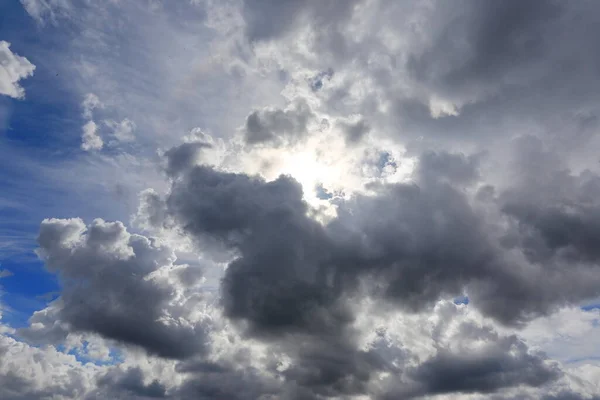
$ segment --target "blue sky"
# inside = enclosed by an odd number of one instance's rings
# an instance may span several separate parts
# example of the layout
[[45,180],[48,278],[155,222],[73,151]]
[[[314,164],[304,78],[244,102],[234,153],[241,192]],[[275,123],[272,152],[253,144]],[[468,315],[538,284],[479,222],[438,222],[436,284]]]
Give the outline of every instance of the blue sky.
[[600,12],[595,2],[461,0],[454,3],[376,0],[321,2],[306,0],[104,0],[17,0],[0,2],[0,399],[285,399],[386,399],[579,400],[600,398],[600,253],[596,246],[600,229],[600,134],[598,92],[600,61],[595,42]]
[[[45,301],[39,297],[59,289],[56,278],[45,271],[42,264],[33,252],[36,247],[35,238],[37,234],[40,218],[44,219],[44,211],[39,209],[59,210],[53,203],[64,201],[65,193],[47,186],[36,184],[40,179],[38,166],[22,169],[18,160],[22,158],[34,160],[42,165],[69,157],[58,142],[65,140],[65,131],[73,131],[78,122],[77,102],[67,93],[50,65],[44,63],[44,48],[52,47],[53,36],[39,35],[39,28],[18,2],[4,2],[0,7],[0,35],[12,44],[11,49],[18,53],[28,52],[28,58],[37,66],[35,75],[22,84],[28,95],[25,100],[17,100],[4,96],[0,97],[0,107],[2,111],[1,136],[2,157],[0,163],[0,174],[3,187],[0,234],[2,243],[1,258],[2,268],[12,271],[14,275],[3,281],[4,295],[3,301],[11,309],[6,317],[9,322],[23,327],[32,312],[44,307]],[[72,137],[71,147],[77,146],[77,137]]]

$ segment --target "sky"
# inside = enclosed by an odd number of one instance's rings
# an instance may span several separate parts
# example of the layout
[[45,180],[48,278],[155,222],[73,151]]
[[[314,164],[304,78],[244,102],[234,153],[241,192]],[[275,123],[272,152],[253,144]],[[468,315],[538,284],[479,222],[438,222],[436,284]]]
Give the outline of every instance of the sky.
[[0,400],[149,400],[329,400],[577,400],[600,399],[600,68],[596,39],[600,33],[600,3],[592,1],[520,0],[12,0],[0,2]]

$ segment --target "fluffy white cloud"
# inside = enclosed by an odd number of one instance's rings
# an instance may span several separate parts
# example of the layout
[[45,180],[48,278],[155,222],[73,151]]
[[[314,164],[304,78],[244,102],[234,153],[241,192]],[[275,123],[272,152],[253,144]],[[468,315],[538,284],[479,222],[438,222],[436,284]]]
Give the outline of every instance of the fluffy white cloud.
[[81,128],[83,132],[81,138],[82,141],[81,148],[86,151],[98,150],[102,149],[104,143],[102,139],[98,134],[98,127],[95,122],[90,120]]
[[10,48],[11,44],[5,41],[0,41],[0,94],[19,99],[25,98],[25,91],[19,84],[19,80],[32,76],[36,67],[26,58],[13,53]]

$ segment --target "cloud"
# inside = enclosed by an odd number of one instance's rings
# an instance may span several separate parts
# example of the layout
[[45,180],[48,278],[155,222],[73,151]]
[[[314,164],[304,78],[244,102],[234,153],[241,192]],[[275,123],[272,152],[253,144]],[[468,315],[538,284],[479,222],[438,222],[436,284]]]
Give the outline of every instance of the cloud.
[[135,136],[134,133],[136,129],[136,124],[132,121],[126,118],[119,122],[108,120],[104,122],[112,131],[112,135],[120,142],[130,142],[135,140]]
[[256,110],[247,116],[245,125],[243,131],[246,142],[251,145],[263,144],[268,143],[276,146],[284,144],[281,141],[285,141],[293,143],[300,140],[309,134],[308,129],[308,125],[316,118],[310,107],[305,101],[299,100],[284,110],[271,108],[266,108],[262,110]]
[[11,271],[3,269],[1,269],[0,272],[0,278],[4,278],[9,277],[14,275]]
[[55,24],[57,17],[67,16],[71,7],[69,0],[21,0],[21,3],[28,14],[38,22],[42,24],[46,21],[49,20]]
[[[143,381],[144,377],[143,372],[140,368],[135,368],[131,367],[124,372],[119,371],[115,369],[109,371],[98,379],[98,385],[100,389],[107,387],[117,393],[129,393],[139,398],[167,398],[165,386],[161,384],[157,379],[146,385]],[[104,393],[105,397],[109,393]]]
[[[561,375],[560,370],[555,366],[545,364],[542,356],[529,353],[526,345],[514,336],[490,340],[480,348],[457,352],[445,349],[439,349],[437,354],[407,373],[415,381],[423,384],[422,393],[432,394],[464,392],[484,393],[497,391],[498,389],[523,385],[538,387],[555,380]],[[467,325],[462,327],[461,333],[465,334],[463,340],[479,340],[481,336],[490,334],[483,330],[470,332],[473,328]]]
[[13,53],[10,49],[11,43],[4,41],[0,41],[0,94],[19,99],[23,99],[25,96],[25,91],[19,84],[19,80],[32,76],[36,67],[26,58]]
[[200,320],[188,319],[194,298],[176,301],[175,294],[183,296],[182,289],[160,276],[173,268],[176,258],[172,250],[149,238],[129,233],[120,221],[111,223],[98,219],[87,226],[79,219],[62,220],[50,218],[42,223],[38,240],[40,246],[38,253],[50,271],[58,274],[62,284],[61,296],[44,310],[36,312],[31,318],[31,327],[22,331],[24,335],[37,341],[74,332],[91,332],[119,342],[140,347],[151,353],[169,358],[182,359],[204,351],[205,327]]
[[92,93],[88,93],[85,97],[82,103],[83,113],[83,117],[87,119],[92,119],[93,115],[93,111],[98,108],[102,108],[105,106],[96,95]]
[[64,398],[80,398],[87,391],[90,380],[95,372],[95,367],[91,365],[84,365],[78,362],[73,355],[69,355],[59,352],[53,348],[37,348],[29,346],[5,335],[0,335],[0,397],[9,400],[46,398],[56,396]]
[[[356,195],[338,204],[338,217],[323,226],[307,216],[308,206],[303,200],[301,187],[292,178],[284,176],[269,182],[242,174],[224,173],[202,164],[180,171],[166,200],[167,210],[184,230],[200,239],[212,237],[239,251],[241,257],[232,262],[226,272],[223,284],[225,310],[228,315],[251,323],[252,328],[273,332],[293,330],[336,329],[352,320],[344,304],[346,296],[355,292],[361,276],[374,280],[377,294],[408,310],[419,311],[443,297],[459,296],[466,290],[471,298],[471,304],[502,323],[521,324],[537,316],[549,314],[557,307],[597,296],[596,278],[592,278],[593,266],[558,264],[552,269],[542,270],[538,264],[503,252],[503,237],[494,235],[484,218],[472,205],[460,188],[474,184],[478,180],[477,158],[445,153],[425,153],[420,159],[413,176],[414,183],[391,184],[375,187],[376,196]],[[579,288],[574,292],[568,289],[571,284]],[[289,313],[289,307],[297,307],[295,313]]]
[[90,120],[82,127],[83,133],[81,137],[82,142],[81,147],[84,151],[88,151],[99,150],[103,148],[104,143],[102,139],[98,134],[98,127],[95,122]]
[[[0,397],[124,398],[321,400],[331,398],[573,399],[596,398],[600,393],[593,349],[597,312],[577,308],[600,297],[599,253],[594,243],[600,233],[597,100],[598,62],[593,41],[599,15],[593,2],[570,3],[536,0],[529,3],[462,0],[457,4],[380,0],[335,2],[258,0],[172,3],[21,1],[36,20],[69,23],[53,56],[76,99],[84,98],[82,148],[89,151],[119,145],[118,151],[95,152],[59,171],[79,171],[87,185],[112,185],[119,176],[119,193],[144,186],[134,223],[140,235],[120,222],[47,219],[41,224],[38,255],[61,284],[61,296],[31,316],[28,327],[17,330],[1,325],[2,339],[35,361],[53,366],[39,381],[29,360],[0,361]],[[84,365],[63,353],[90,358],[99,365]],[[122,196],[106,204],[107,212],[123,204]],[[163,164],[149,184],[138,183]],[[79,215],[69,207],[51,215]],[[80,182],[73,180],[72,194],[79,193]]]
[[354,0],[338,4],[332,3],[318,4],[309,0],[294,1],[290,0],[279,1],[273,0],[245,0],[243,11],[246,23],[246,34],[250,40],[269,40],[289,33],[300,27],[302,22],[306,22],[317,27],[316,31],[326,28],[335,27],[336,23],[341,22],[348,18],[358,1]]
[[364,119],[359,119],[355,121],[344,121],[340,122],[340,125],[345,134],[347,142],[351,143],[355,143],[359,141],[370,131],[370,127]]

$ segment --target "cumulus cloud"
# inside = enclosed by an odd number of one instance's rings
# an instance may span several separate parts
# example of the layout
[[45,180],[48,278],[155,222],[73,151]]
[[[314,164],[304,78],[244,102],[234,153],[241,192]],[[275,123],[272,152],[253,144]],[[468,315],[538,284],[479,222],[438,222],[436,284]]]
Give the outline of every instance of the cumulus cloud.
[[39,399],[59,396],[63,398],[81,398],[89,387],[89,381],[94,375],[96,368],[91,365],[84,365],[78,362],[73,355],[68,355],[51,348],[37,348],[29,346],[5,335],[0,335],[0,396],[4,399],[10,400],[25,399]]
[[11,44],[5,41],[0,41],[0,94],[19,99],[23,99],[25,96],[25,90],[19,85],[19,81],[28,77],[32,76],[36,67],[26,58],[13,53],[10,48]]
[[162,245],[153,239],[129,233],[121,222],[110,223],[97,219],[87,226],[79,219],[64,220],[50,219],[42,223],[38,240],[40,247],[38,252],[49,270],[59,275],[63,286],[60,297],[49,305],[47,309],[34,313],[31,319],[31,326],[22,333],[36,341],[62,333],[66,335],[70,331],[95,333],[112,340],[140,347],[151,353],[170,358],[186,358],[203,351],[206,326],[199,320],[188,319],[192,310],[185,309],[193,306],[194,299],[177,299],[173,293],[179,289],[160,275],[174,268],[176,258],[171,249]]
[[483,336],[491,335],[494,339],[486,341],[484,345],[476,349],[462,349],[459,341],[458,351],[439,349],[437,354],[417,367],[408,371],[408,375],[421,386],[415,394],[436,394],[461,392],[465,393],[474,392],[484,393],[497,391],[498,389],[523,385],[538,387],[557,379],[561,374],[557,367],[545,364],[543,356],[528,353],[526,345],[514,336],[499,338],[493,333],[464,324],[459,332],[465,335],[458,340],[478,341]]
[[90,120],[81,128],[83,132],[81,138],[82,142],[80,147],[85,151],[89,151],[100,150],[104,145],[102,138],[98,134],[98,127],[95,122]]
[[113,396],[117,396],[121,394],[126,393],[136,398],[166,398],[166,391],[165,386],[161,384],[157,379],[148,384],[144,384],[144,378],[143,371],[138,367],[130,367],[124,372],[117,369],[110,370],[105,375],[100,377],[97,382],[99,389],[104,396],[109,396],[111,392]]
[[[322,329],[347,323],[351,318],[344,304],[345,296],[356,291],[359,276],[366,276],[378,282],[373,291],[409,310],[420,310],[446,296],[458,296],[466,290],[472,295],[472,304],[503,323],[520,324],[533,317],[551,312],[555,307],[597,296],[594,266],[558,264],[544,269],[536,262],[530,262],[502,250],[502,237],[494,236],[484,219],[460,188],[474,184],[478,176],[476,159],[445,153],[427,153],[422,156],[413,176],[414,183],[382,185],[375,196],[357,195],[338,204],[338,216],[324,227],[308,216],[308,205],[302,200],[302,187],[292,178],[284,176],[270,182],[241,174],[224,173],[203,165],[192,166],[180,172],[166,201],[169,211],[185,231],[198,237],[212,236],[239,250],[242,256],[229,265],[223,283],[225,311],[231,316],[248,321],[257,330]],[[293,314],[286,311],[293,306],[299,308]],[[574,284],[579,290],[570,291]]]

